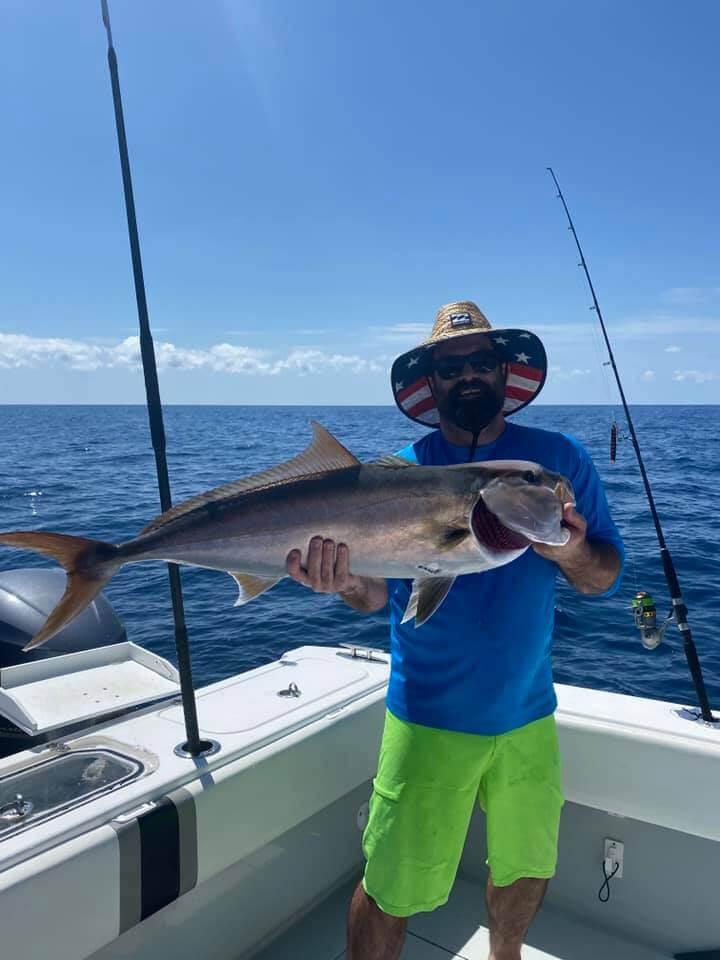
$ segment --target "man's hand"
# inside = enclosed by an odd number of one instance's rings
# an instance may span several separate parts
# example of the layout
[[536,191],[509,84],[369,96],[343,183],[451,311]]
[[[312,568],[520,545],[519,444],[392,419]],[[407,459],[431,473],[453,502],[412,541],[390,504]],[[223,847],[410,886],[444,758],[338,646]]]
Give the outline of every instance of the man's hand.
[[286,569],[291,578],[318,593],[339,594],[344,601],[353,608],[362,612],[375,612],[387,604],[387,586],[384,579],[355,576],[349,572],[349,549],[347,545],[316,535],[309,541],[307,555],[307,567],[301,567],[301,552],[298,548],[289,552],[286,561]]
[[349,551],[347,545],[343,543],[337,544],[332,540],[316,536],[309,541],[306,568],[301,567],[301,551],[297,549],[290,551],[287,557],[287,571],[292,578],[316,592],[325,593],[341,593],[352,589],[358,579],[349,573]]
[[570,531],[570,538],[566,544],[561,546],[538,543],[533,543],[533,549],[541,556],[560,564],[564,561],[570,560],[579,553],[587,542],[586,539],[587,523],[584,517],[576,511],[573,504],[569,503],[564,505],[562,526]]
[[575,589],[584,594],[601,594],[610,588],[615,581],[620,570],[620,558],[615,547],[605,541],[588,541],[586,537],[587,525],[585,518],[577,512],[572,504],[564,504],[563,524],[570,532],[570,538],[564,546],[558,546],[536,543],[532,548],[541,556],[558,564],[569,582]]

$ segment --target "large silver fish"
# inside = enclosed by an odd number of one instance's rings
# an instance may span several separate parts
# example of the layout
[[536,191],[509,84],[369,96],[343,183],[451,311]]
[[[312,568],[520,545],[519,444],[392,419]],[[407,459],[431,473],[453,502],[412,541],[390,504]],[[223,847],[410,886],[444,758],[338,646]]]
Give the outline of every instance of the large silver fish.
[[352,573],[361,576],[414,579],[414,587],[404,618],[420,626],[434,613],[459,575],[483,571],[513,561],[533,543],[565,544],[570,534],[562,525],[563,504],[575,502],[572,489],[566,478],[527,461],[496,461],[448,466],[417,466],[392,455],[364,465],[319,424],[313,423],[314,439],[306,451],[284,464],[194,497],[157,517],[135,538],[121,545],[49,532],[0,532],[0,544],[35,550],[60,562],[69,573],[65,593],[26,650],[44,643],[81,612],[125,563],[162,560],[226,571],[235,578],[240,592],[236,604],[246,603],[286,577],[286,556],[294,548],[306,548],[311,537],[318,534],[348,545]]

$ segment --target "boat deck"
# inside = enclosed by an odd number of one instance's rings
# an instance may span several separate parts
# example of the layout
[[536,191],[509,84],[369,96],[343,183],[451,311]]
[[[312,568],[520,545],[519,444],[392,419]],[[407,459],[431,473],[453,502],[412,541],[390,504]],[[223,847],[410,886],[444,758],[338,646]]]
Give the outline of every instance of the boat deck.
[[[482,888],[477,884],[458,878],[448,904],[434,912],[421,914],[410,920],[402,960],[488,960],[489,946],[486,913]],[[659,952],[589,926],[579,920],[544,906],[533,923],[523,950],[523,960],[624,960],[668,960],[673,954]],[[357,881],[353,879],[304,917],[277,940],[255,956],[252,960],[295,960],[299,957],[311,957],[315,960],[342,960],[345,956],[345,923],[348,904]]]

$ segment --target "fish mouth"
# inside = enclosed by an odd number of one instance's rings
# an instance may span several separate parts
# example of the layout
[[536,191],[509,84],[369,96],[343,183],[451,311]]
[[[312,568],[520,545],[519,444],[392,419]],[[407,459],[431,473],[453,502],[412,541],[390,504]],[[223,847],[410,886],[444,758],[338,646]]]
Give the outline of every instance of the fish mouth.
[[473,532],[479,543],[488,548],[499,552],[523,549],[530,545],[531,541],[521,534],[507,527],[487,506],[481,496],[472,512],[471,524]]

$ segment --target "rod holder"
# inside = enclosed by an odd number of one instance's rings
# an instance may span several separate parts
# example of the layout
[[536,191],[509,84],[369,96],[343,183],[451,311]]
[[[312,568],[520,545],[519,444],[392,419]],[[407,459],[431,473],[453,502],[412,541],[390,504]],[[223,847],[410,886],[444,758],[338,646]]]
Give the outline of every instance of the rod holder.
[[193,759],[211,756],[219,752],[221,748],[221,744],[213,739],[208,740],[199,740],[198,744],[199,748],[198,752],[193,752],[189,749],[190,745],[187,741],[179,744],[174,748],[173,753],[177,756],[184,759]]

